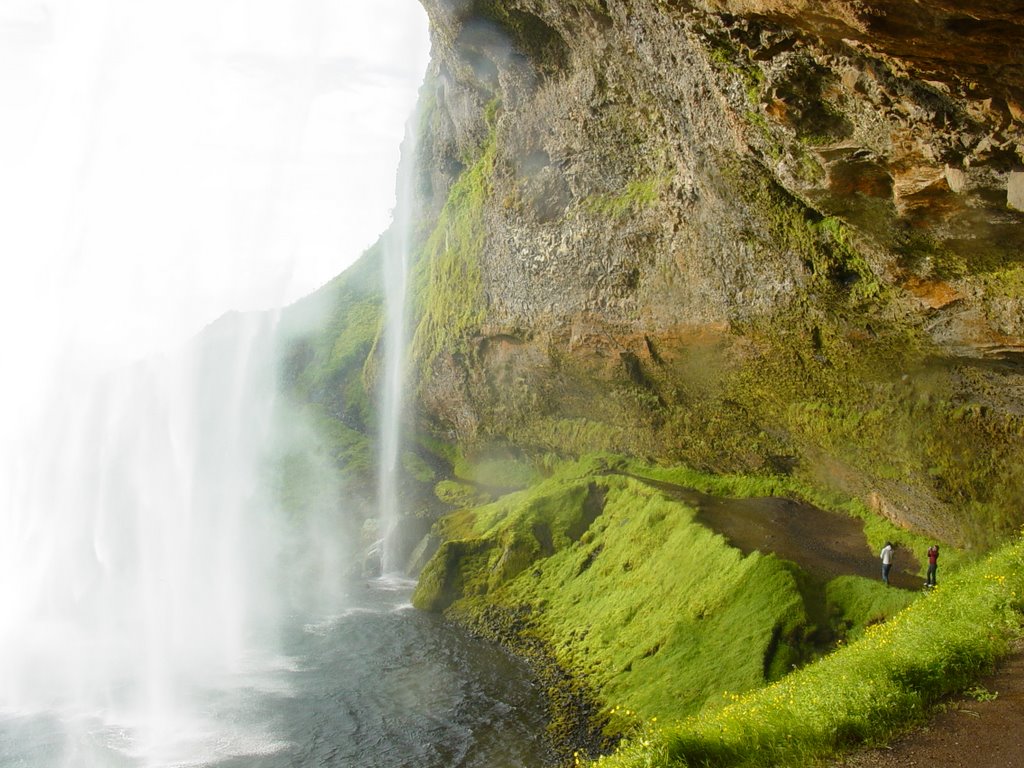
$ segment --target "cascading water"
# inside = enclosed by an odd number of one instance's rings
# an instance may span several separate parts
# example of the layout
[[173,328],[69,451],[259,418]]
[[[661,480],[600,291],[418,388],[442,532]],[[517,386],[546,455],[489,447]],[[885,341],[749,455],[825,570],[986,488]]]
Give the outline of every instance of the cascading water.
[[[43,715],[76,724],[47,755],[54,763],[85,764],[96,734],[119,735],[116,751],[137,756],[143,765],[179,764],[210,750],[211,724],[196,717],[195,692],[214,690],[250,670],[276,664],[282,617],[288,612],[289,551],[301,550],[305,563],[316,559],[315,548],[295,546],[297,531],[286,526],[268,482],[275,402],[271,315],[232,315],[221,321],[181,354],[107,373],[65,372],[50,395],[45,420],[8,446],[0,474],[4,501],[0,519],[0,713],[17,718]],[[342,542],[324,542],[332,550],[343,551]]]
[[0,492],[0,765],[39,768],[274,768],[354,766],[446,768],[538,764],[545,758],[543,704],[527,670],[496,649],[466,637],[436,617],[411,610],[408,584],[400,579],[353,580],[348,534],[353,525],[327,444],[322,444],[300,405],[277,393],[273,316],[231,315],[219,321],[179,355],[99,375],[67,370],[48,399],[43,419],[11,440],[3,433]]
[[416,160],[416,119],[408,122],[399,169],[394,219],[386,237],[384,252],[383,281],[385,296],[385,329],[384,333],[385,367],[381,403],[380,444],[378,495],[382,536],[381,547],[381,567],[384,574],[394,574],[400,571],[400,541],[397,528],[400,515],[398,493],[405,379],[405,359],[407,342],[406,313],[408,299],[407,288],[414,208],[412,191]]

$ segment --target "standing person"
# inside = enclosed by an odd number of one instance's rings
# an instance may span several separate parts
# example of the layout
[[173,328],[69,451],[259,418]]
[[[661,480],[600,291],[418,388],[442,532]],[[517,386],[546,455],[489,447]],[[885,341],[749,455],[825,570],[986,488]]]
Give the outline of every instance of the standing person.
[[928,563],[925,587],[932,587],[936,586],[936,579],[937,561],[939,554],[939,548],[937,544],[933,544],[927,551]]
[[894,550],[894,545],[890,542],[887,541],[880,554],[882,566],[882,580],[888,587],[889,583],[889,574],[891,569]]

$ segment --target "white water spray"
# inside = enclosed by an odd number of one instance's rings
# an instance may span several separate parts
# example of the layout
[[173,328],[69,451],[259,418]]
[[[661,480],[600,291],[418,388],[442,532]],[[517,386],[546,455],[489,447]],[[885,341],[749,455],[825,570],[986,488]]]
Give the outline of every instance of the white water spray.
[[[236,687],[239,677],[277,663],[278,634],[290,604],[292,555],[303,557],[305,567],[317,558],[278,508],[270,482],[276,371],[270,342],[274,323],[269,315],[230,316],[179,355],[101,375],[69,370],[50,397],[47,418],[4,452],[0,475],[0,713],[3,718],[48,717],[85,724],[80,735],[67,734],[60,760],[68,765],[81,765],[83,744],[102,731],[105,748],[131,758],[131,765],[179,765],[209,754],[223,737],[195,703],[211,691]],[[322,538],[322,545],[342,550],[342,544]]]
[[398,525],[400,517],[399,498],[400,467],[407,339],[408,270],[414,217],[413,184],[416,162],[416,119],[408,122],[399,169],[395,214],[384,245],[383,281],[385,296],[385,368],[381,402],[380,446],[378,493],[382,538],[381,564],[384,574],[395,574],[402,570]]

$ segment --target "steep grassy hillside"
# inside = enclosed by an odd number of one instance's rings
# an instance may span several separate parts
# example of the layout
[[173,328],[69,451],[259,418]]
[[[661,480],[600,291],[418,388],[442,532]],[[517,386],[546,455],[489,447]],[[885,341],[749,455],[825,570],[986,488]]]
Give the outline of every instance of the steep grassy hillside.
[[638,722],[634,736],[613,756],[596,761],[607,768],[645,767],[814,765],[822,758],[864,743],[881,743],[909,725],[921,721],[944,696],[963,689],[998,658],[1020,634],[1024,599],[1024,540],[1004,546],[974,567],[963,569],[943,585],[884,624],[871,627],[865,637],[773,685],[745,695],[727,694],[701,714],[676,723]]
[[[609,456],[565,464],[542,482],[482,506],[464,509],[439,520],[433,531],[441,546],[420,577],[413,604],[423,609],[440,611],[481,633],[521,649],[529,637],[547,651],[545,659],[581,682],[603,715],[594,720],[609,738],[628,730],[636,721],[676,721],[718,702],[723,691],[746,693],[775,680],[893,615],[918,597],[914,592],[887,589],[875,581],[851,574],[819,578],[770,553],[744,554],[696,520],[697,511],[654,485],[669,478],[731,494],[797,491],[785,483],[752,485],[742,478],[714,478],[683,470],[658,469]],[[854,556],[876,561],[865,537]],[[573,712],[556,712],[555,732]]]

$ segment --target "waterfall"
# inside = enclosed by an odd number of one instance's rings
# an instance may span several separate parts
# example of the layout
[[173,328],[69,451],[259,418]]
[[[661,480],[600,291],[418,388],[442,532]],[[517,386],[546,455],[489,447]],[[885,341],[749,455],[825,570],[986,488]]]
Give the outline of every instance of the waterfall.
[[[290,606],[291,553],[299,552],[306,563],[316,555],[277,507],[269,446],[278,404],[272,339],[273,315],[235,315],[223,319],[180,353],[106,372],[66,370],[48,395],[43,419],[4,447],[0,471],[0,712],[9,717],[55,717],[122,734],[125,754],[145,755],[145,765],[177,764],[211,748],[194,740],[216,739],[195,703],[196,691],[208,691],[233,677],[277,662],[277,635]],[[65,757],[68,765],[80,764],[73,739]]]
[[381,566],[384,574],[394,574],[401,571],[401,542],[398,529],[400,515],[398,490],[401,476],[400,457],[401,452],[407,334],[408,274],[414,215],[413,184],[416,162],[416,118],[408,122],[399,168],[394,219],[385,239],[384,250],[383,281],[385,297],[384,358],[384,373],[381,400],[379,472],[378,489],[380,526],[382,534],[381,549]]

